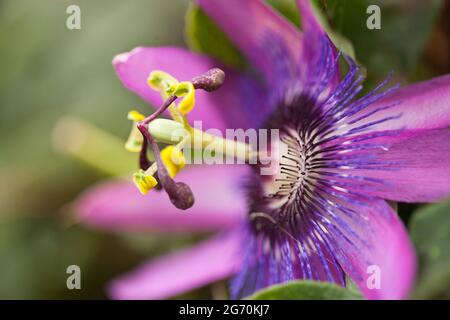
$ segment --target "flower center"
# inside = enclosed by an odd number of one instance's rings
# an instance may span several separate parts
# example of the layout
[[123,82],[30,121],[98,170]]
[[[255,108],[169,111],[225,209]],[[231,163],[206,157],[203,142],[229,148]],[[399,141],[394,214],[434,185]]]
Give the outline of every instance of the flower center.
[[267,121],[267,128],[279,128],[280,136],[278,141],[270,146],[272,161],[276,163],[277,170],[270,176],[259,176],[253,180],[249,189],[251,202],[250,215],[259,212],[271,217],[263,225],[268,226],[275,223],[279,226],[287,226],[311,211],[311,207],[317,203],[317,197],[327,182],[326,178],[329,170],[330,151],[327,145],[327,140],[338,133],[333,123],[326,121],[315,100],[306,95],[299,94],[290,101],[283,101],[281,105]]
[[310,140],[310,136],[289,127],[284,129],[276,146],[272,146],[272,153],[277,154],[277,173],[271,176],[261,177],[263,189],[263,193],[267,201],[269,208],[276,213],[278,219],[283,219],[301,211],[302,202],[313,192],[313,185],[314,177],[318,174],[314,169],[314,165],[319,159],[314,152],[318,147],[312,144]]

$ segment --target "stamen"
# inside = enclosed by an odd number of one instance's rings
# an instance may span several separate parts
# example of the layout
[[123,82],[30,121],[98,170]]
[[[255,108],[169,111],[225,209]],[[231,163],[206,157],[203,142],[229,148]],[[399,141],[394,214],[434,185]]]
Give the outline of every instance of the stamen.
[[139,170],[139,172],[135,173],[133,176],[133,180],[135,184],[143,195],[145,195],[158,184],[157,180],[152,176],[146,174],[144,170]]
[[173,77],[169,74],[165,72],[157,70],[151,72],[147,80],[148,85],[155,90],[160,92],[162,96],[162,97],[165,101],[170,95],[168,92],[170,88],[174,85],[178,84],[178,80]]
[[129,136],[125,145],[125,149],[130,152],[140,152],[143,141],[143,138],[136,126],[137,122],[142,121],[145,117],[145,116],[136,111],[133,110],[128,113],[128,119],[133,121],[133,125]]
[[[173,119],[182,126],[188,128],[190,133],[194,131],[188,124],[186,116],[193,108],[195,104],[195,89],[201,89],[210,92],[216,90],[222,85],[225,76],[223,71],[215,68],[200,76],[196,77],[191,81],[181,82],[163,71],[154,71],[149,75],[147,83],[152,88],[160,92],[165,102],[154,113],[146,117],[134,111],[129,112],[129,119],[133,120],[135,125],[126,144],[127,150],[135,152],[140,151],[139,163],[141,170],[133,175],[133,180],[142,194],[147,194],[149,190],[160,184],[167,193],[171,201],[177,208],[185,210],[191,207],[194,203],[194,197],[191,190],[185,183],[176,182],[172,179],[185,165],[185,158],[180,148],[186,143],[184,138],[176,146],[170,145],[161,152],[155,140],[150,132],[149,124],[165,111],[169,109]],[[148,144],[150,145],[157,163],[151,165],[147,155]],[[176,110],[174,103],[178,98],[182,98]]]
[[162,162],[163,162],[169,173],[170,177],[174,178],[179,171],[185,166],[185,158],[181,150],[174,146],[168,146],[162,150],[161,155]]
[[148,123],[152,121],[166,110],[177,98],[176,96],[171,96],[166,100],[160,108],[159,108],[152,114],[146,118],[138,122],[136,126],[141,133],[145,141],[142,145],[141,149],[140,158],[141,169],[146,170],[145,165],[149,163],[147,155],[147,144],[153,139],[150,134],[146,127],[147,127]]
[[194,85],[190,82],[182,82],[170,89],[171,92],[173,89],[173,95],[174,95],[180,98],[180,97],[184,97],[182,101],[178,104],[178,109],[182,115],[185,115],[192,111],[194,107],[195,101],[195,90]]
[[[177,96],[170,96],[157,111],[137,124],[138,129],[142,134],[146,142],[150,144],[156,160],[158,176],[162,186],[169,196],[170,200],[177,208],[185,210],[191,207],[194,202],[194,197],[189,187],[183,183],[175,183],[169,174],[161,158],[159,147],[147,129],[147,124],[163,112],[176,100]],[[143,151],[147,144],[143,143]],[[140,156],[143,156],[142,151]]]

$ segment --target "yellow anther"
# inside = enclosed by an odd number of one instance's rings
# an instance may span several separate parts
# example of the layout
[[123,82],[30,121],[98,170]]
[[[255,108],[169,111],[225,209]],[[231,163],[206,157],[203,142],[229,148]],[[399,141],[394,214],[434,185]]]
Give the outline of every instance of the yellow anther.
[[142,114],[134,110],[133,110],[129,112],[127,118],[130,120],[132,120],[137,122],[142,120],[145,119],[145,116]]
[[148,85],[155,90],[160,92],[163,98],[166,99],[170,95],[169,91],[173,86],[178,84],[178,80],[167,73],[162,71],[156,70],[151,72],[147,80]]
[[175,89],[173,94],[177,96],[178,97],[183,97],[182,101],[178,104],[178,110],[184,115],[185,115],[190,112],[193,108],[195,104],[195,89],[192,83],[190,82],[182,82],[178,84],[178,85]]
[[145,116],[136,111],[133,110],[128,113],[128,119],[133,121],[132,129],[125,145],[126,150],[132,152],[140,152],[143,141],[143,139],[142,135],[139,130],[138,130],[136,125],[137,123],[145,118]]
[[145,173],[145,171],[141,170],[140,171],[134,174],[133,176],[133,180],[136,186],[143,195],[145,195],[153,188],[158,184],[157,180],[152,176]]
[[185,166],[185,158],[182,151],[178,148],[174,146],[168,146],[161,151],[161,159],[163,162],[169,174],[173,179],[179,171]]
[[178,80],[167,73],[162,71],[157,70],[151,72],[149,76],[147,81],[150,87],[160,92],[163,99],[167,99],[169,96],[174,95],[180,98],[184,97],[178,105],[178,109],[184,116],[188,113],[193,109],[195,102],[195,90],[194,85],[190,82],[178,82]]

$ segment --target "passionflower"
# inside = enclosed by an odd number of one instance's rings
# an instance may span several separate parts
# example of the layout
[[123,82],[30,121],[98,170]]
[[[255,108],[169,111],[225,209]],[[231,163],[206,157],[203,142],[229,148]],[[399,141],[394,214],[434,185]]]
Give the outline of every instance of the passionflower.
[[[214,20],[245,55],[254,71],[246,74],[221,65],[212,59],[180,48],[137,48],[114,58],[114,67],[123,85],[153,105],[161,106],[152,116],[146,117],[134,114],[130,117],[139,126],[131,134],[136,138],[127,144],[141,153],[140,170],[135,176],[135,184],[148,196],[142,197],[129,182],[111,182],[88,191],[77,203],[79,213],[86,222],[102,227],[188,231],[225,230],[218,237],[185,251],[154,260],[110,284],[110,295],[115,298],[164,298],[231,276],[230,294],[232,298],[244,297],[264,287],[297,279],[333,282],[343,286],[351,279],[366,297],[372,299],[397,299],[407,297],[415,276],[415,255],[404,225],[387,201],[416,202],[435,202],[447,197],[450,191],[450,76],[444,76],[398,89],[390,84],[390,76],[366,95],[360,96],[364,76],[355,62],[338,51],[315,17],[308,1],[297,0],[302,17],[302,31],[297,29],[260,0],[197,0],[198,5]],[[188,128],[190,120],[201,120],[206,127],[222,130],[233,128],[278,129],[280,134],[279,142],[270,147],[279,151],[276,174],[260,175],[259,163],[245,166],[188,166],[181,154],[182,144],[171,145],[173,157],[159,150],[153,134],[161,133],[164,128],[149,129],[154,120],[167,108],[175,121]],[[207,90],[198,84],[198,77],[219,66],[226,76],[224,82]],[[380,283],[375,287],[369,285],[372,267],[379,269]],[[147,146],[152,148],[157,161],[152,164],[146,157]],[[167,193],[150,190],[160,184]],[[341,68],[339,60],[346,60],[347,68]],[[189,209],[185,214],[179,209]]]

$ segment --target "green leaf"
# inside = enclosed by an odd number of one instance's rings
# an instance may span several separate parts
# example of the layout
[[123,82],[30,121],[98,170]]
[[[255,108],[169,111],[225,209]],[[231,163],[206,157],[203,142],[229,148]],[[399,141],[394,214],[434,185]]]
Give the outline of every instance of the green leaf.
[[[186,36],[186,41],[191,50],[209,55],[228,65],[242,69],[245,64],[245,58],[226,35],[221,30],[198,6],[191,4],[186,15],[186,24],[185,28]],[[315,12],[324,29],[327,31],[331,39],[338,49],[355,59],[355,54],[352,43],[339,33],[331,29],[323,12],[316,8]],[[294,0],[267,0],[265,1],[298,27],[300,24],[300,17],[298,9]]]
[[[350,40],[332,28],[328,21],[325,13],[320,6],[313,2],[314,13],[323,28],[328,34],[330,38],[334,44],[340,51],[356,60],[355,51],[352,44]],[[269,4],[294,24],[299,27],[300,25],[300,14],[296,4],[296,0],[265,0]]]
[[266,2],[279,12],[285,17],[298,27],[300,26],[300,17],[298,9],[295,0],[266,0]]
[[334,284],[325,282],[303,281],[293,281],[285,284],[275,285],[257,292],[246,299],[253,300],[357,300],[362,299],[361,294],[354,289],[344,288]]
[[186,41],[191,50],[201,53],[203,53],[215,58],[225,64],[237,68],[243,68],[245,64],[245,59],[238,49],[234,45],[226,35],[220,29],[198,6],[191,4],[187,11],[185,19],[185,35]]
[[429,205],[418,210],[414,215],[411,220],[410,226],[411,236],[417,250],[420,266],[420,272],[415,291],[412,296],[419,299],[434,298],[449,298],[450,276],[450,201],[439,204]]
[[[435,18],[442,4],[442,0],[420,1],[411,2],[400,0],[385,1],[377,0],[360,0],[356,1],[338,0],[330,0],[328,1],[318,1],[321,7],[326,9],[328,18],[333,28],[350,40],[354,44],[358,60],[367,67],[370,73],[384,77],[391,69],[407,75],[413,72],[426,45]],[[365,24],[369,16],[366,12],[368,5],[377,4],[381,10],[381,30],[369,30]]]
[[314,13],[316,17],[320,23],[322,27],[327,33],[333,43],[341,52],[350,57],[356,60],[355,50],[351,41],[337,31],[333,29],[327,20],[326,15],[317,5],[313,5]]

